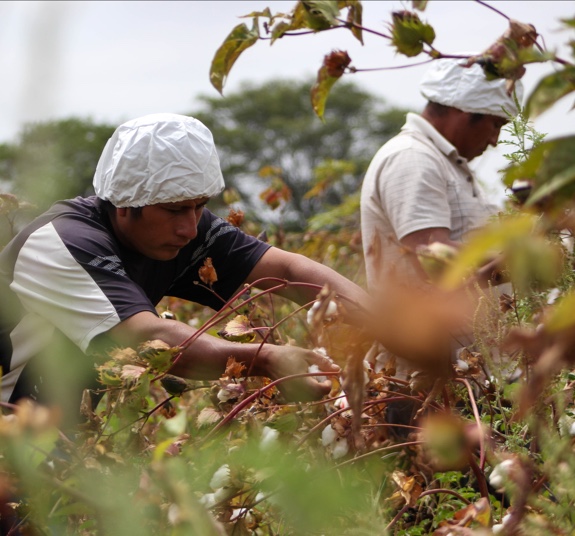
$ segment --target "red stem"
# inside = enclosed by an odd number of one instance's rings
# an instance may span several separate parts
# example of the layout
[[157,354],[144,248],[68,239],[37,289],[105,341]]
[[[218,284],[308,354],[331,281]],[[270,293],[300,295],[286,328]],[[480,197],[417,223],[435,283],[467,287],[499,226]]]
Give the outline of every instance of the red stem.
[[230,421],[243,409],[254,400],[267,390],[285,381],[293,379],[317,376],[332,376],[339,375],[339,372],[328,372],[320,371],[322,372],[306,373],[301,373],[283,377],[273,381],[264,387],[257,390],[240,402],[228,413],[224,419],[217,424],[206,436],[205,439],[207,439]]
[[469,395],[470,401],[476,422],[478,427],[480,448],[480,470],[483,471],[485,466],[485,449],[483,431],[482,425],[479,413],[473,392],[470,384],[468,380],[464,378],[458,378],[454,381],[464,384],[467,389]]

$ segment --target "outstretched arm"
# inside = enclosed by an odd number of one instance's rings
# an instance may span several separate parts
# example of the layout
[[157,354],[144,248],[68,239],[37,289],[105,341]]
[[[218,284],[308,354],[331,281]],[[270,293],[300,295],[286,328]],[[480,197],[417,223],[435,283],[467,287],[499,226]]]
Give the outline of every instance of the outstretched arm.
[[267,281],[266,278],[277,278],[296,283],[305,283],[309,286],[292,285],[278,291],[277,293],[301,305],[307,304],[315,300],[319,292],[326,284],[341,297],[367,307],[369,298],[366,292],[357,285],[330,268],[304,256],[272,247],[265,253],[249,275],[246,282],[251,283],[258,281],[257,287],[265,290],[278,285],[278,281]]
[[[220,378],[225,369],[227,361],[232,356],[239,362],[244,363],[252,375],[266,376],[273,380],[299,373],[307,373],[310,365],[315,364],[324,372],[336,372],[340,369],[324,357],[312,351],[290,346],[278,346],[267,344],[245,344],[226,341],[203,333],[198,339],[188,346],[170,372],[186,378],[213,380]],[[108,332],[108,336],[119,345],[135,347],[143,341],[159,339],[172,346],[179,346],[188,338],[196,333],[195,329],[182,322],[160,318],[150,312],[140,312],[123,321]],[[329,392],[331,384],[328,380],[321,383],[310,377],[298,380],[293,380],[282,383],[279,388],[288,400],[309,400],[318,399]]]

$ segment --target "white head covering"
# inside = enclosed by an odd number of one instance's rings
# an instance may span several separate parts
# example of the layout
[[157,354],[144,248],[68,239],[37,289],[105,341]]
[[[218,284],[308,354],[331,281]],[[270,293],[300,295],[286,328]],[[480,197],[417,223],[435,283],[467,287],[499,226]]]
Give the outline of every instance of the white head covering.
[[212,197],[223,191],[224,183],[212,135],[208,128],[195,118],[167,113],[144,116],[127,122],[118,127],[106,144],[97,166],[93,182],[96,195],[101,199],[110,201],[115,207],[140,207],[153,204],[175,202],[202,197]]
[[[487,80],[484,72],[480,65],[476,63],[469,67],[465,67],[466,60],[445,58],[433,61],[431,66],[424,76],[420,85],[421,94],[429,101],[456,108],[465,112],[487,114],[509,119],[502,108],[512,115],[516,115],[519,111],[516,106],[512,95],[507,95],[506,79]],[[518,102],[522,103],[523,93],[523,85],[519,79],[515,83],[515,92]]]

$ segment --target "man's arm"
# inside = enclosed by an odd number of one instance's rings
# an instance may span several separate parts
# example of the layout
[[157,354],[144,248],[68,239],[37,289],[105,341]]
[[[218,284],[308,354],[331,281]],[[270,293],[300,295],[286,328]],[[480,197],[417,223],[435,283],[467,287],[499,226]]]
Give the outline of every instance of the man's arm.
[[[203,333],[199,338],[183,351],[183,355],[169,372],[186,378],[212,380],[218,379],[223,374],[228,359],[233,356],[237,361],[245,364],[251,375],[268,377],[273,380],[298,373],[307,373],[309,366],[315,364],[324,372],[337,372],[340,368],[321,355],[312,351],[290,346],[283,346],[236,343],[220,339]],[[108,332],[108,336],[119,345],[134,347],[144,341],[159,339],[172,346],[178,346],[195,333],[195,329],[182,322],[160,318],[150,312],[140,312],[123,321]],[[331,383],[327,381],[321,383],[312,378],[283,382],[279,387],[286,398],[294,400],[316,400],[330,391]]]
[[[436,242],[440,242],[451,246],[457,249],[461,249],[461,243],[453,241],[449,237],[450,231],[446,228],[429,228],[410,233],[400,240],[401,244],[413,252],[416,252],[418,246],[426,246]],[[470,285],[477,283],[484,288],[490,285],[498,285],[504,282],[499,259],[495,259],[480,267],[470,278],[468,282]],[[416,268],[421,277],[427,280],[427,275],[419,262],[414,255],[413,259]]]
[[307,304],[315,300],[319,291],[327,284],[336,294],[361,305],[367,307],[369,297],[366,292],[357,285],[330,268],[304,256],[271,247],[262,257],[248,276],[246,283],[252,283],[259,280],[257,287],[265,290],[278,285],[277,281],[266,281],[265,278],[277,278],[289,281],[316,285],[320,288],[315,287],[295,285],[280,289],[277,293],[301,305]]

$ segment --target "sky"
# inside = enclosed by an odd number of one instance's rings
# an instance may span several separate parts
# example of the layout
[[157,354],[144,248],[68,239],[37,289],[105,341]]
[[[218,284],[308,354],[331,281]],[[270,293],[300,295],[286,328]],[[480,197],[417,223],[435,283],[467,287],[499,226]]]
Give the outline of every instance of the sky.
[[[274,12],[289,12],[296,1],[117,1],[14,1],[0,1],[0,70],[3,82],[0,86],[0,142],[14,142],[26,122],[79,117],[114,124],[148,113],[163,112],[188,113],[199,106],[198,96],[219,97],[209,81],[209,69],[214,53],[235,25],[248,20],[239,17],[268,7]],[[357,69],[410,65],[421,61],[397,55],[385,39],[365,33],[363,46],[346,31],[336,30],[321,34],[282,38],[271,45],[263,40],[243,53],[232,70],[224,88],[224,95],[236,91],[246,82],[260,83],[275,78],[301,80],[314,77],[325,55],[335,49],[346,50]],[[434,27],[437,35],[434,46],[443,53],[480,52],[490,45],[507,27],[507,19],[479,2],[430,0],[420,17]],[[566,59],[573,60],[565,44],[573,35],[560,30],[559,19],[575,17],[575,1],[491,1],[487,3],[511,18],[534,24],[549,49],[556,49]],[[357,73],[347,78],[383,99],[390,105],[420,111],[425,103],[418,90],[418,84],[426,66],[414,66],[410,68]],[[574,112],[570,112],[574,97],[565,97],[554,108],[536,120],[534,126],[550,138],[573,133]],[[410,8],[411,2],[365,0],[364,5],[364,26],[385,33],[393,11]],[[509,150],[503,146],[492,150],[472,163],[479,176],[497,199],[502,195],[495,175],[507,163],[502,154]],[[524,79],[527,95],[543,75],[552,72],[553,65],[530,65]]]

